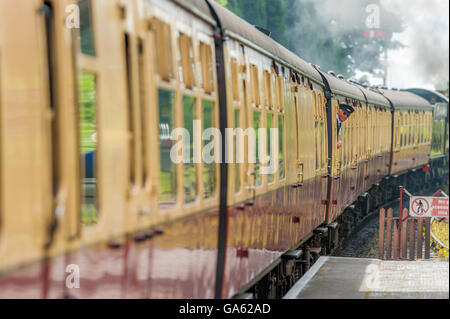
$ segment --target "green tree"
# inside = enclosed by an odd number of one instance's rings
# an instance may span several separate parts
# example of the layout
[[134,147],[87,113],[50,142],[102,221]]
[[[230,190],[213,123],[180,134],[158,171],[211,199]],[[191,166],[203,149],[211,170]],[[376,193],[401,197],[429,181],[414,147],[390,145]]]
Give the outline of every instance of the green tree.
[[227,8],[251,24],[268,30],[272,32],[271,37],[276,41],[284,45],[287,41],[286,23],[285,19],[286,11],[285,3],[283,1],[273,0],[227,0]]

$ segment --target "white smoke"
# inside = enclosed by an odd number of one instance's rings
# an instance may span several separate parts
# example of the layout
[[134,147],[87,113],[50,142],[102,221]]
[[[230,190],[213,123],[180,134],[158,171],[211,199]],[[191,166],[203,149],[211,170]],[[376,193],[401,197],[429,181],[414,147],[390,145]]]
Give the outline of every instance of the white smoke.
[[[401,88],[420,87],[432,89],[440,89],[445,88],[449,77],[449,0],[379,0],[382,7],[380,19],[381,21],[379,30],[394,30],[392,40],[400,42],[406,47],[388,51],[388,67],[387,82],[388,86]],[[325,23],[328,27],[328,32],[334,36],[351,31],[355,29],[366,30],[367,6],[371,4],[369,0],[306,0],[302,1],[298,0],[297,5],[303,5],[310,2],[316,9],[318,21]],[[371,84],[382,84],[382,78],[357,71],[356,78],[364,74],[369,75]],[[370,47],[358,52],[363,53],[369,50],[376,50],[376,47]],[[302,30],[301,19],[299,19],[296,28]],[[403,23],[399,25],[398,17]],[[376,6],[379,2],[374,0]],[[302,52],[301,48],[296,51]]]
[[407,46],[402,49],[389,51],[389,62],[388,85],[394,87],[423,87],[431,89],[440,89],[445,88],[449,77],[449,1],[445,0],[411,0],[407,1],[401,0],[382,0],[381,2],[386,9],[396,13],[402,17],[406,28],[405,31],[399,34],[394,34],[394,38]]

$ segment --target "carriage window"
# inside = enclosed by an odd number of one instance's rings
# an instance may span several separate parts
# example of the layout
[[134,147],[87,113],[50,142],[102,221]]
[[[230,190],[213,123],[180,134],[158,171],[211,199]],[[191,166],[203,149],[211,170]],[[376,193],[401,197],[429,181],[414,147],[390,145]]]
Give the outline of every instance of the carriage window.
[[315,170],[319,170],[319,145],[318,141],[319,137],[319,131],[318,133],[319,127],[319,112],[317,103],[316,99],[316,95],[315,92],[312,92],[312,101],[314,109],[314,143],[315,163]]
[[181,56],[182,72],[181,76],[180,81],[184,83],[187,88],[192,89],[194,85],[194,54],[193,50],[192,39],[184,34],[180,34],[179,41]]
[[414,138],[413,143],[416,144],[418,143],[418,121],[417,114],[415,114],[414,119]]
[[320,140],[321,146],[320,144],[321,150],[321,168],[324,169],[326,164],[326,155],[328,152],[327,148],[326,133],[325,123],[326,119],[325,106],[325,101],[322,95],[323,94],[318,94],[318,96],[317,101],[320,114]]
[[271,75],[268,71],[264,71],[264,76],[265,94],[265,105],[271,107],[273,107],[272,87],[272,82]]
[[139,69],[138,67],[139,85],[140,108],[141,130],[141,149],[140,149],[142,160],[142,185],[145,186],[148,181],[148,175],[147,150],[147,144],[148,146],[146,133],[147,123],[146,119],[147,117],[145,105],[146,103],[146,95],[145,60],[145,56],[143,40],[140,38],[138,41],[138,61]]
[[96,223],[98,219],[97,202],[97,147],[97,142],[98,138],[97,133],[96,90],[96,75],[92,73],[84,71],[80,73],[79,80],[79,132],[80,142],[79,140],[81,158],[80,159],[81,191],[81,222],[88,225]]
[[251,65],[250,69],[251,75],[252,98],[252,103],[256,105],[260,105],[260,95],[259,78],[258,69],[255,65]]
[[421,143],[424,143],[424,115],[422,114],[421,118],[421,122],[420,126],[421,130],[420,137]]
[[[215,162],[209,163],[211,164],[204,163],[203,168],[203,175],[204,197],[207,198],[214,196],[216,180],[215,175]],[[214,118],[213,102],[205,100],[203,102],[203,108],[202,112],[203,118],[202,117],[203,125],[203,131],[209,128],[213,128]],[[213,156],[216,154],[212,154]]]
[[232,59],[231,62],[231,69],[232,91],[233,99],[234,101],[238,101],[240,100],[239,93],[238,72],[238,65],[235,59]]
[[418,130],[418,140],[417,138],[418,144],[421,144],[422,142],[422,136],[421,138],[422,132],[422,125],[419,119]]
[[315,127],[314,131],[315,145],[315,169],[318,170],[324,168],[325,151],[324,147],[325,143],[324,141],[325,137],[324,124],[324,118],[325,118],[322,105],[322,96],[313,92],[312,94],[314,109],[315,107]]
[[314,138],[315,142],[315,169],[318,170],[319,166],[319,160],[318,162],[319,155],[318,157],[319,152],[318,147],[318,123],[316,120],[315,122]]
[[350,160],[350,144],[351,146],[350,137],[350,128],[349,121],[348,119],[344,132],[344,137],[343,142],[345,150],[345,164],[346,166],[349,164]]
[[160,163],[159,186],[159,197],[160,207],[165,208],[170,208],[176,204],[176,186],[175,165],[171,160],[170,155],[170,151],[174,143],[171,136],[171,133],[174,128],[174,99],[175,95],[173,92],[162,90],[160,89],[158,93],[159,107],[159,139]]
[[129,176],[130,182],[133,186],[135,183],[136,171],[135,173],[136,166],[134,165],[135,161],[136,149],[136,129],[134,123],[134,115],[135,115],[133,106],[132,85],[131,61],[130,56],[131,58],[130,38],[128,34],[124,34],[124,49],[126,77],[126,84],[128,104],[128,118],[129,142],[130,155]]
[[[236,133],[234,145],[235,145],[234,153],[235,173],[235,191],[236,193],[240,192],[241,188],[241,178],[240,176],[242,165],[241,163],[237,163],[239,158],[237,155],[238,153],[238,137]],[[234,114],[234,118],[235,128],[241,128],[240,121],[240,111],[235,109]],[[241,152],[243,151],[239,150],[240,154],[243,153]]]
[[257,186],[261,186],[260,166],[259,159],[259,129],[261,126],[261,113],[255,111],[253,114],[253,122],[255,134],[255,161],[256,159],[254,175],[255,173],[255,185]]
[[92,7],[91,0],[79,0],[78,4],[80,11],[80,33],[81,51],[82,53],[91,56],[96,56],[94,41],[94,36],[92,18]]
[[351,122],[349,120],[348,135],[348,164],[351,165],[353,160],[353,126]]
[[200,46],[200,51],[202,71],[202,86],[206,93],[210,94],[213,90],[213,72],[212,53],[211,46],[201,43]]
[[324,141],[325,137],[324,125],[323,120],[320,124],[320,132],[321,150],[321,167],[322,169],[325,168],[325,156],[324,158],[325,150],[325,145]]
[[279,110],[283,111],[284,109],[284,94],[283,83],[283,79],[279,76],[277,76],[276,79],[276,89],[277,105],[279,109]]
[[428,121],[427,117],[424,118],[423,129],[423,140],[425,144],[427,141],[427,121]]
[[421,145],[424,141],[424,137],[423,139],[424,133],[424,116],[425,115],[421,114],[420,119],[420,139]]
[[184,149],[189,150],[189,163],[184,163],[184,185],[185,203],[190,203],[196,201],[197,191],[196,168],[194,161],[194,146],[193,137],[194,135],[193,122],[195,118],[195,98],[185,96],[183,99],[183,114],[184,128],[188,131],[189,135],[189,140],[185,140]]
[[285,177],[284,164],[284,136],[284,116],[280,115],[278,117],[278,123],[279,143],[279,177],[280,179],[284,179]]
[[403,145],[403,123],[402,118],[400,115],[399,122],[399,127],[400,143],[400,147],[404,146]]
[[407,145],[410,145],[411,143],[411,137],[412,133],[411,126],[411,117],[409,114],[408,119],[408,124],[407,135],[408,133],[407,142],[408,140]]
[[411,114],[410,117],[410,145],[414,144],[414,114]]
[[425,114],[423,128],[424,130],[423,135],[424,143],[426,143],[428,138],[428,116],[426,115]]
[[[272,138],[271,134],[271,130],[273,123],[273,114],[267,114],[267,135],[268,139],[267,146],[268,151],[265,153],[269,155],[269,158],[272,158],[272,153],[271,142]],[[274,175],[272,174],[268,174],[268,183],[273,183],[274,181]],[[267,164],[270,165],[270,162]]]
[[162,79],[166,81],[170,81],[173,77],[172,59],[171,36],[171,29],[169,25],[157,19],[153,19],[152,26],[155,33],[155,40],[156,56],[155,64],[159,75]]
[[405,115],[404,122],[404,141],[403,145],[406,146],[408,145],[408,117],[409,116]]
[[52,177],[52,188],[53,196],[56,196],[59,188],[59,182],[60,182],[58,166],[58,150],[60,147],[60,139],[58,139],[58,107],[59,103],[56,103],[55,86],[55,53],[54,55],[55,47],[55,30],[54,11],[52,3],[45,1],[43,8],[45,8],[45,21],[46,39],[47,49],[46,56],[47,60],[48,80],[49,106],[52,117],[51,126],[52,133],[51,138],[52,153],[51,157]]
[[419,144],[422,144],[423,142],[423,119],[421,114],[419,121],[419,135],[418,140],[419,138]]

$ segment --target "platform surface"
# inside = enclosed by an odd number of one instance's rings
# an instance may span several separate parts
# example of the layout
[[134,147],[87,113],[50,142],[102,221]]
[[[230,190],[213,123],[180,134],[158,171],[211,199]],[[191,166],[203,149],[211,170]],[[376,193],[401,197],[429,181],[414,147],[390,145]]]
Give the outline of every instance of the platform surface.
[[374,259],[331,257],[320,257],[307,273],[293,286],[283,299],[449,299],[449,261],[385,261]]

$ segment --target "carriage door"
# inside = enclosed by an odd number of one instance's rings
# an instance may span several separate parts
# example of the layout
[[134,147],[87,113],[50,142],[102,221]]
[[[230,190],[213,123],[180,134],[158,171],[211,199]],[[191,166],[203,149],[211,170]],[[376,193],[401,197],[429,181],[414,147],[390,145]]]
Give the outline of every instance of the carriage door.
[[[338,195],[340,190],[342,173],[342,168],[344,164],[344,149],[342,146],[339,150],[337,147],[337,142],[338,138],[337,131],[337,124],[336,115],[338,110],[339,100],[333,100],[332,103],[331,119],[332,125],[332,131],[330,136],[332,140],[333,150],[333,155],[332,170],[331,193],[329,206],[329,210],[327,224],[334,220],[338,212],[337,209],[337,205]],[[341,139],[345,138],[344,137],[344,129],[342,126],[342,132]]]
[[362,110],[362,123],[363,127],[361,139],[361,143],[363,144],[363,152],[362,154],[364,158],[363,164],[364,163],[363,185],[363,191],[367,190],[368,186],[369,170],[369,154],[367,153],[368,145],[368,115],[367,111],[368,111],[367,107],[363,107]]
[[[74,241],[79,238],[80,232],[78,201],[79,193],[78,172],[76,168],[78,163],[76,119],[76,100],[75,52],[78,29],[73,24],[76,19],[70,19],[70,15],[76,15],[78,10],[69,4],[73,1],[65,0],[47,0],[34,2],[37,6],[36,14],[39,23],[37,31],[40,37],[39,57],[42,68],[42,87],[44,96],[42,109],[43,115],[43,137],[45,145],[43,156],[45,165],[42,172],[46,186],[44,192],[48,212],[45,217],[45,227],[43,252],[45,256],[52,255],[54,250],[63,251]],[[43,289],[41,298],[61,298],[65,286],[66,270],[66,263],[52,263],[42,274],[43,278],[53,278],[58,282],[50,289]],[[66,9],[70,7],[72,11]]]
[[75,51],[76,29],[58,24],[57,21],[65,21],[70,25],[69,15],[74,12],[65,12],[71,1],[50,1],[43,1],[39,11],[42,20],[43,48],[43,63],[46,67],[45,80],[48,98],[47,103],[47,109],[48,149],[48,164],[53,202],[49,223],[48,237],[46,243],[46,248],[50,249],[54,246],[57,234],[63,234],[64,240],[72,240],[78,237],[80,230],[77,205],[78,201],[78,187],[77,172],[72,168],[77,166],[77,135],[75,115],[76,111],[75,98],[76,94],[75,71]]
[[[301,157],[300,146],[300,139],[299,141],[300,133],[300,121],[299,117],[300,111],[300,107],[298,95],[297,93],[294,93],[295,118],[296,128],[296,160],[297,158],[296,165],[296,182],[291,186],[294,188],[299,190],[302,188],[304,181],[304,162]],[[298,193],[295,197],[294,202],[299,199]]]

